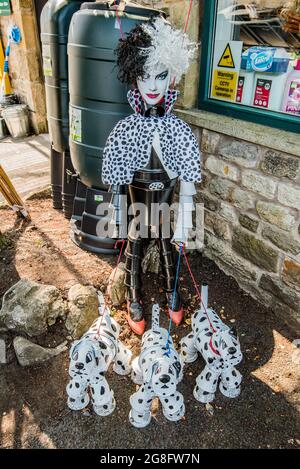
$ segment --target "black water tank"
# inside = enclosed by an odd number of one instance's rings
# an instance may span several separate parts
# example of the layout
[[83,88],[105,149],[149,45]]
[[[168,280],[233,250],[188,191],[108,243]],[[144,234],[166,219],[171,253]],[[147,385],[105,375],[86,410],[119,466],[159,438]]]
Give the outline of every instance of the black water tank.
[[114,50],[121,35],[121,29],[125,35],[138,23],[149,20],[149,17],[162,13],[156,10],[128,2],[116,2],[125,5],[124,11],[119,11],[117,18],[114,1],[97,1],[93,3],[84,3],[79,11],[73,15],[69,31],[68,49],[69,63],[70,117],[70,147],[72,163],[82,182],[88,187],[96,189],[107,189],[102,183],[101,179],[102,161],[102,151],[109,134],[118,121],[132,112],[126,98],[127,88],[117,78]]
[[56,152],[61,153],[68,149],[69,145],[69,102],[68,79],[68,64],[67,49],[68,33],[71,20],[74,13],[79,10],[84,0],[49,0],[43,8],[40,19],[43,63],[43,69],[45,78],[45,82],[47,113],[49,131],[52,147]]

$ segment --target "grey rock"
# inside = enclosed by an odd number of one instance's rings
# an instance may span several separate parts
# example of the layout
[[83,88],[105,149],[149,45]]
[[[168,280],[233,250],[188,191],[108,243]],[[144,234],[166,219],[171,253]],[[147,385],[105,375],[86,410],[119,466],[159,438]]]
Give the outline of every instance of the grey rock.
[[20,333],[25,333],[30,336],[37,336],[46,332],[49,326],[53,325],[58,317],[63,317],[66,313],[66,305],[59,290],[55,287],[50,285],[43,285],[26,279],[22,279],[14,285],[4,294],[2,306],[0,313],[0,325],[12,331]]
[[204,204],[204,207],[210,210],[211,211],[217,211],[218,209],[218,204],[219,204],[218,200],[214,198],[208,194],[204,192],[197,192],[194,197],[194,202]]
[[256,281],[257,277],[257,269],[246,260],[235,253],[229,244],[217,238],[209,232],[205,232],[205,244],[204,255],[215,261],[218,265],[225,273],[234,277],[238,281]]
[[206,129],[203,129],[201,144],[201,148],[202,152],[215,154],[217,151],[218,146],[220,142],[221,138],[220,134],[210,131]]
[[120,262],[118,266],[113,270],[109,278],[108,287],[107,292],[113,305],[117,306],[121,305],[125,302],[126,298],[126,294],[125,277],[125,264]]
[[243,172],[242,177],[242,185],[248,189],[270,199],[273,199],[276,191],[277,183],[273,181],[270,177],[267,177],[255,171],[248,170]]
[[253,234],[249,233],[242,229],[236,228],[234,232],[232,240],[232,246],[234,250],[246,259],[263,269],[270,272],[277,272],[279,255],[277,251],[270,246],[265,242],[259,239]]
[[282,177],[286,177],[290,179],[295,179],[300,171],[300,163],[299,159],[293,158],[286,154],[276,151],[268,149],[265,154],[261,166],[262,171],[266,173],[280,178]]
[[259,225],[259,221],[245,214],[240,214],[239,219],[240,224],[245,228],[252,232],[256,233]]
[[278,184],[278,199],[280,203],[289,207],[295,208],[300,211],[300,191],[299,184],[295,185],[289,184],[282,182]]
[[212,195],[222,199],[241,209],[245,210],[250,209],[254,207],[254,201],[252,196],[248,192],[241,189],[238,186],[227,180],[219,178],[214,178],[209,184],[209,189]]
[[98,297],[96,289],[92,286],[84,286],[80,284],[76,284],[70,288],[68,295],[68,304],[69,312],[65,324],[68,331],[73,338],[76,339],[80,338],[89,328],[93,322],[99,315],[98,308]]
[[160,255],[159,250],[157,244],[153,239],[149,244],[145,255],[142,262],[142,269],[144,273],[148,272],[157,274],[161,271],[160,260]]
[[300,290],[300,263],[288,257],[285,257],[283,265],[282,278],[285,283],[299,290]]
[[253,144],[228,138],[223,138],[222,143],[219,147],[219,153],[225,160],[234,162],[239,164],[244,167],[251,168],[255,167],[259,157],[260,153],[259,147]]
[[279,248],[286,252],[289,252],[297,256],[300,252],[300,242],[294,238],[290,235],[275,228],[269,226],[265,226],[262,231],[262,236],[267,239],[268,239],[275,245]]
[[237,220],[237,218],[236,209],[232,206],[221,201],[219,211],[219,215],[223,217],[225,219],[230,222],[234,222],[234,224]]
[[300,295],[293,289],[288,287],[278,278],[272,277],[264,273],[261,278],[259,283],[259,287],[271,293],[276,296],[279,300],[287,305],[296,311],[300,311]]
[[38,345],[22,337],[19,336],[14,339],[13,344],[15,352],[17,357],[18,363],[22,366],[28,366],[36,364],[42,362],[46,361],[58,355],[67,349],[67,342],[64,342],[58,346],[54,348],[45,348]]
[[295,222],[295,217],[290,213],[289,209],[280,206],[272,203],[262,202],[264,201],[258,201],[256,205],[256,209],[258,214],[260,218],[286,231],[291,230]]
[[229,224],[223,219],[214,213],[206,210],[205,213],[204,219],[205,223],[205,226],[211,229],[217,236],[217,237],[221,238],[225,240],[229,240],[231,236],[230,235],[230,231]]

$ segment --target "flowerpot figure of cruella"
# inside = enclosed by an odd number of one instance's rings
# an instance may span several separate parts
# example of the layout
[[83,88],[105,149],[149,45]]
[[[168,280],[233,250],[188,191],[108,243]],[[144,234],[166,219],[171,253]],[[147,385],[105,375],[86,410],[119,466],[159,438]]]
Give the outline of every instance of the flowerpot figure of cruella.
[[[128,100],[135,113],[117,123],[105,144],[102,171],[103,183],[109,185],[112,196],[111,204],[113,208],[112,223],[115,229],[113,237],[127,239],[125,284],[127,289],[127,319],[132,331],[142,335],[145,329],[144,304],[141,289],[141,264],[146,241],[155,238],[158,244],[164,280],[164,285],[169,314],[175,324],[180,324],[184,314],[178,288],[174,289],[175,269],[173,256],[174,244],[187,243],[189,231],[192,226],[193,196],[196,192],[194,183],[201,181],[201,171],[200,154],[197,141],[189,126],[173,114],[172,110],[178,94],[174,88],[188,68],[197,48],[183,31],[174,29],[164,18],[158,17],[146,23],[137,26],[119,41],[116,51],[119,80],[132,86],[128,94]],[[169,212],[164,210],[172,204],[175,185],[180,180],[178,215],[174,233],[171,232]],[[124,197],[130,200],[129,210],[124,214]],[[127,228],[128,213],[133,215]]]

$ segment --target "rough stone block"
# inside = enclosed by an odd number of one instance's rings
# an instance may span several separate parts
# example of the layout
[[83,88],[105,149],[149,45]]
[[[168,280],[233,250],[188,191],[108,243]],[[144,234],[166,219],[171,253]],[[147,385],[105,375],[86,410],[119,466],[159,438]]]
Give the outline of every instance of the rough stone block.
[[213,213],[206,210],[205,212],[204,219],[206,227],[210,228],[216,235],[216,236],[225,240],[229,240],[231,238],[230,233],[230,231],[228,223],[220,217],[217,216],[216,213]]
[[240,257],[231,249],[231,245],[217,238],[212,234],[206,231],[205,236],[205,244],[204,255],[215,261],[227,274],[234,276],[237,281],[242,280],[247,281],[251,281],[255,282],[257,279],[257,269],[247,261],[241,257]]
[[296,178],[300,171],[300,160],[289,156],[289,155],[274,150],[268,149],[265,154],[261,166],[261,170],[266,173],[272,175],[276,177],[286,177],[292,179]]
[[222,138],[222,143],[219,147],[219,154],[226,160],[234,162],[239,164],[244,167],[251,168],[255,167],[258,161],[260,153],[259,147],[256,145],[248,143],[244,141],[239,141],[234,139]]
[[237,220],[237,218],[236,209],[230,205],[223,202],[220,202],[219,215],[223,217],[225,219],[230,222],[236,222]]
[[271,241],[276,246],[284,251],[289,252],[297,256],[300,252],[300,242],[295,239],[290,235],[275,228],[269,226],[265,226],[262,231],[262,236],[267,239]]
[[217,211],[219,203],[217,199],[214,198],[205,192],[201,192],[199,191],[194,197],[194,203],[200,203],[205,205],[203,206],[211,211]]
[[209,184],[209,189],[211,194],[224,200],[228,202],[241,209],[247,210],[248,209],[254,208],[254,201],[252,196],[247,192],[241,189],[237,186],[231,182],[227,180],[219,178],[214,178]]
[[259,221],[245,214],[240,214],[239,219],[240,224],[245,228],[252,232],[256,233],[259,225]]
[[221,139],[221,135],[215,132],[210,131],[206,129],[203,129],[201,144],[201,148],[202,152],[204,152],[214,154],[217,152],[217,149]]
[[298,289],[300,289],[300,263],[294,260],[287,257],[286,257],[284,261],[283,267],[282,278],[284,282]]
[[292,289],[286,286],[281,282],[279,278],[272,277],[264,273],[261,278],[259,283],[259,287],[271,293],[284,303],[288,305],[288,306],[296,311],[300,310],[300,295]]
[[274,204],[261,201],[258,201],[256,205],[256,209],[261,219],[262,219],[288,232],[294,225],[295,221],[295,217],[290,213],[288,209]]
[[266,243],[255,236],[239,228],[235,228],[232,240],[232,246],[235,251],[246,259],[253,263],[259,267],[270,272],[277,272],[278,260],[278,252]]
[[270,199],[273,199],[275,195],[277,184],[273,180],[258,173],[253,171],[246,171],[242,173],[242,185],[248,189]]
[[278,200],[284,205],[295,208],[299,210],[300,210],[300,188],[290,184],[283,183],[279,183],[278,188]]
[[212,173],[219,176],[226,178],[233,181],[238,181],[239,177],[239,170],[236,166],[229,164],[226,163],[219,158],[213,157],[215,156],[210,155],[206,160],[205,165],[206,169],[207,169]]

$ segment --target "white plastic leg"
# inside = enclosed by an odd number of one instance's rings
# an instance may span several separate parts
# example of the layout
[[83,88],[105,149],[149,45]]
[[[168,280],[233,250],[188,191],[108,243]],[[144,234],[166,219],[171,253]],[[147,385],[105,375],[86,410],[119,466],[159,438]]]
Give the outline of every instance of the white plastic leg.
[[177,421],[181,419],[184,415],[185,413],[185,408],[183,395],[177,391],[174,394],[165,398],[160,398],[160,400],[162,405],[163,413],[166,419],[170,420],[171,421]]
[[132,361],[131,368],[132,366],[131,378],[134,383],[138,385],[142,385],[143,383],[143,377],[141,369],[139,365],[139,357],[137,357]]
[[113,368],[114,372],[120,375],[128,375],[131,371],[131,366],[130,364],[132,356],[132,352],[124,346],[122,342],[118,340],[118,349],[117,354],[114,360],[114,363]]
[[198,352],[194,345],[194,334],[190,333],[180,341],[181,351],[181,356],[184,363],[191,363],[197,360],[198,356]]
[[242,376],[240,372],[235,368],[233,367],[222,372],[220,386],[220,392],[225,396],[229,398],[235,398],[239,396],[241,390],[240,385],[242,380]]
[[71,379],[66,388],[68,399],[67,404],[70,409],[75,411],[80,410],[86,407],[90,400],[87,390],[87,386],[85,382]]
[[154,394],[153,390],[147,385],[142,385],[138,391],[131,396],[130,395],[130,399],[131,409],[129,415],[129,420],[132,425],[138,428],[144,428],[150,423],[151,419],[151,405]]
[[97,415],[102,416],[107,416],[109,415],[115,410],[116,404],[113,391],[111,390],[109,395],[107,396],[108,398],[108,400],[105,404],[101,405],[97,405],[93,400],[93,409]]
[[202,403],[209,403],[214,400],[219,378],[220,373],[212,371],[207,365],[197,378],[196,381],[196,385],[193,391],[193,396],[194,394],[195,399]]

